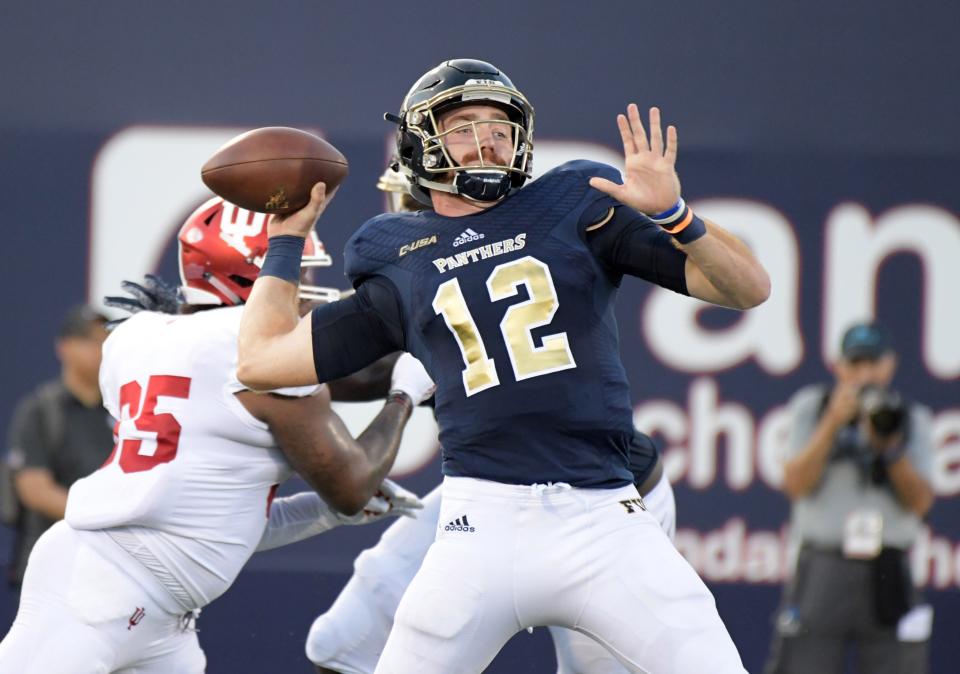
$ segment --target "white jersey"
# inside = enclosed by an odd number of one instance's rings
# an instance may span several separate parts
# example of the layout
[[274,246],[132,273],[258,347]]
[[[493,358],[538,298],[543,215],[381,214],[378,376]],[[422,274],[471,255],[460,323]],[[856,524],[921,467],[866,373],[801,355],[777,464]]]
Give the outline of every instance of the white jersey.
[[[118,326],[104,344],[100,384],[105,407],[118,421],[115,428],[116,447],[102,468],[70,487],[65,519],[76,530],[104,530],[161,580],[186,610],[207,604],[228,588],[260,541],[268,521],[270,504],[276,489],[292,472],[266,425],[252,416],[233,394],[245,388],[236,380],[237,342],[242,306],[209,310],[181,316],[142,312]],[[301,396],[317,392],[319,386],[284,389],[283,394]]]

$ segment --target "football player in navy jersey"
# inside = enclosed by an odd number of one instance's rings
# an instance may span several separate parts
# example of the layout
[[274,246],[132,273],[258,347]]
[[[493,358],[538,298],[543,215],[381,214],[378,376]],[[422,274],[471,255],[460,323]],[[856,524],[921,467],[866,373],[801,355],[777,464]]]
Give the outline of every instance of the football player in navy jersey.
[[[306,655],[316,666],[318,674],[373,674],[391,628],[399,601],[421,564],[438,528],[441,492],[439,486],[423,497],[424,507],[415,518],[404,518],[389,527],[375,546],[363,551],[355,561],[353,574],[331,607],[313,622],[306,641]],[[673,492],[653,440],[638,431],[630,443],[629,466],[637,489],[648,511],[672,540],[675,533],[676,509]],[[550,626],[550,632],[555,646],[558,674],[623,674],[627,672],[605,648],[576,630]],[[389,167],[378,180],[377,187],[387,194],[389,212],[413,211],[425,208],[409,195],[409,182],[398,172]]]
[[619,354],[613,301],[624,273],[715,304],[747,310],[769,295],[769,276],[743,243],[720,227],[698,218],[683,201],[675,168],[678,134],[670,126],[664,139],[658,109],[651,108],[649,137],[633,104],[617,120],[624,146],[625,178],[611,167],[585,161],[568,162],[525,187],[532,155],[533,107],[506,76],[489,63],[463,59],[445,62],[422,76],[407,95],[396,121],[399,168],[411,183],[411,192],[433,210],[378,216],[362,226],[346,245],[346,267],[357,293],[350,298],[313,310],[309,320],[299,321],[294,305],[302,241],[328,201],[323,184],[315,185],[310,203],[297,213],[270,221],[270,249],[245,310],[239,342],[239,379],[254,390],[336,379],[391,351],[406,350],[419,358],[437,384],[436,401],[445,476],[437,537],[397,609],[394,626],[376,670],[377,674],[480,673],[514,632],[537,624],[575,628],[605,646],[630,672],[744,672],[740,658],[717,613],[713,597],[643,506],[628,467],[628,446],[633,433],[629,391]]

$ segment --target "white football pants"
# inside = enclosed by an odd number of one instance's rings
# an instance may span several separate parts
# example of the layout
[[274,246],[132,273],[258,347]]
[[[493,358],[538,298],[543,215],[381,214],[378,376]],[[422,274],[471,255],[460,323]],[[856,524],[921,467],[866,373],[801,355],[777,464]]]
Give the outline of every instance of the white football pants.
[[163,608],[145,588],[150,586],[153,593],[164,591],[147,571],[131,558],[123,565],[125,552],[108,537],[94,532],[77,532],[61,521],[44,533],[32,550],[23,583],[19,608],[14,624],[0,645],[0,673],[29,674],[203,674],[206,662],[195,633],[182,616]]
[[[596,641],[585,634],[572,629],[550,626],[549,630],[554,642],[558,667],[557,674],[627,674],[628,670],[608,651]],[[667,536],[673,541],[676,528],[676,505],[673,491],[664,471],[658,483],[643,499],[649,514],[653,516]]]
[[[313,622],[306,643],[306,656],[316,665],[345,674],[372,674],[393,624],[393,618],[401,597],[416,573],[436,535],[441,499],[440,486],[423,497],[424,508],[417,513],[417,518],[401,518],[387,529],[376,546],[361,552],[356,561],[354,574],[329,610]],[[604,648],[590,637],[566,628],[549,627],[555,645],[558,667],[557,674],[625,674],[627,670]],[[672,540],[676,526],[676,506],[672,488],[664,472],[658,483],[643,499],[649,512]]]
[[398,606],[393,627],[375,672],[381,674],[479,674],[512,635],[530,626],[559,625],[580,631],[605,646],[632,674],[745,674],[740,658],[716,610],[712,595],[650,514],[639,503],[639,495],[633,485],[613,490],[571,488],[567,485],[510,485],[475,479],[445,478],[437,537]]

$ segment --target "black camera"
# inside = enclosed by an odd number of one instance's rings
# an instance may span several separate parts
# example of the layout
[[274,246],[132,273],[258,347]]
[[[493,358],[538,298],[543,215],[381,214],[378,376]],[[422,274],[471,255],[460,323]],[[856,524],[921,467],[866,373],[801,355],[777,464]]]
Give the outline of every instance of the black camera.
[[867,419],[878,436],[889,437],[903,431],[906,427],[908,412],[906,403],[901,395],[893,390],[874,385],[869,385],[861,389],[859,396],[860,415]]

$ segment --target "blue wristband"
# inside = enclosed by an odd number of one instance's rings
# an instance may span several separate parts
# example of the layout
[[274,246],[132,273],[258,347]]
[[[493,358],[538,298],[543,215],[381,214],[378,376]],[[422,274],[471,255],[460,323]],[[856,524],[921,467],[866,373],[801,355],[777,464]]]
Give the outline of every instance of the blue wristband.
[[259,276],[272,276],[295,284],[299,283],[301,272],[301,262],[305,244],[305,238],[293,235],[281,235],[268,238],[268,249]]
[[672,235],[677,242],[681,244],[689,244],[705,235],[707,231],[704,221],[691,212],[692,219],[689,224],[679,231]]
[[647,216],[657,224],[665,224],[673,221],[678,214],[685,206],[685,203],[681,196],[672,207],[663,212],[653,215]]

